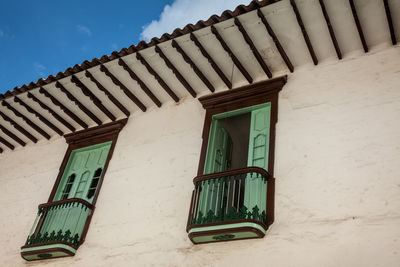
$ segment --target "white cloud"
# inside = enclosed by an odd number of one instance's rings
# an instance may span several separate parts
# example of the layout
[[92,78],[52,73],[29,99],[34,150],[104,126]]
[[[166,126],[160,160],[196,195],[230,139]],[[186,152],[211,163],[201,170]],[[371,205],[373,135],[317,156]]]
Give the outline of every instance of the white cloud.
[[154,37],[159,37],[165,33],[171,33],[176,28],[181,28],[190,23],[194,24],[198,21],[207,19],[214,14],[221,15],[222,12],[228,9],[232,10],[237,6],[241,4],[246,5],[250,3],[250,0],[199,0],[195,1],[191,0],[176,0],[170,5],[166,5],[158,20],[154,20],[149,24],[145,25],[139,37],[147,41]]
[[92,34],[91,30],[87,27],[82,25],[77,25],[76,28],[79,33],[85,34],[90,37]]
[[43,72],[46,68],[45,66],[38,62],[34,62],[33,65],[34,68],[37,74],[41,76],[44,76],[44,72]]

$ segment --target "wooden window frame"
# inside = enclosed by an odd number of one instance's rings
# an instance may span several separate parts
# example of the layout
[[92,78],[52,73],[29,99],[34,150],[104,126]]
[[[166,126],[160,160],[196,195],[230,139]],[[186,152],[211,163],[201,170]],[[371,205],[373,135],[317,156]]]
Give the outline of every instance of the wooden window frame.
[[[203,175],[205,164],[209,139],[210,130],[213,116],[221,113],[228,112],[253,106],[269,102],[271,103],[270,132],[268,166],[268,173],[274,178],[275,142],[275,127],[278,120],[278,95],[280,91],[287,82],[287,75],[280,77],[249,85],[240,88],[204,96],[199,99],[206,112],[202,135],[202,143],[199,162],[197,175]],[[275,179],[271,178],[268,184],[267,213],[267,225],[273,224],[274,219],[274,205],[275,183]]]

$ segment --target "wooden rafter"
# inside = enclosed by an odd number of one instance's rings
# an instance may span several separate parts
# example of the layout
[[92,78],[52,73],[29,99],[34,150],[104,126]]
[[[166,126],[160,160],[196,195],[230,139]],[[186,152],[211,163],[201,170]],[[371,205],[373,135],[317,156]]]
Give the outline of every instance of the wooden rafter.
[[42,87],[39,89],[39,93],[43,94],[45,96],[50,99],[52,103],[60,108],[66,114],[77,123],[83,127],[85,129],[89,128],[88,127],[88,125],[83,121],[74,113],[72,112],[59,101],[47,91]]
[[234,64],[239,70],[249,83],[251,83],[253,82],[253,78],[251,76],[243,66],[234,54],[230,48],[226,43],[222,37],[219,33],[217,29],[212,25],[211,27],[211,31],[219,42],[222,47],[228,54],[231,58]]
[[13,127],[24,135],[33,142],[36,143],[38,141],[36,137],[35,137],[22,127],[8,116],[2,112],[0,110],[0,116],[6,121],[10,123]]
[[319,0],[320,6],[326,22],[330,35],[332,41],[337,55],[338,59],[342,59],[342,56],[340,48],[338,43],[332,26],[330,20],[328,13],[327,13],[325,5],[323,0]]
[[175,102],[179,102],[179,98],[178,97],[170,88],[165,82],[158,74],[148,63],[144,58],[139,52],[136,52],[136,58],[145,66],[147,70],[157,81],[160,85]]
[[226,76],[215,62],[202,45],[194,34],[195,33],[191,33],[190,36],[190,38],[195,44],[199,49],[201,53],[208,61],[213,69],[225,84],[227,87],[231,89],[232,88],[232,84],[231,82]]
[[392,19],[389,5],[388,0],[383,0],[386,14],[387,19],[388,23],[389,31],[391,36],[392,44],[395,45],[397,44],[397,42],[394,30],[393,23]]
[[15,116],[22,118],[28,125],[47,139],[49,139],[51,138],[49,134],[47,133],[42,129],[34,123],[24,115],[22,114],[7,102],[3,100],[2,105],[6,107],[15,114]]
[[146,111],[146,106],[121,82],[103,65],[101,65],[100,68],[100,70],[106,74],[112,81],[115,85],[116,85],[127,95],[130,100],[134,103],[144,112]]
[[13,145],[6,140],[0,136],[0,143],[2,143],[10,149],[13,150],[15,149],[14,145]]
[[235,17],[234,20],[235,25],[237,26],[243,37],[246,43],[247,43],[256,59],[265,73],[269,78],[272,78],[272,74],[266,63],[264,61],[261,55],[243,26],[238,17]]
[[272,28],[269,24],[266,18],[260,9],[258,9],[257,12],[257,14],[261,20],[265,27],[268,33],[272,39],[277,49],[285,63],[290,71],[291,72],[295,71],[294,70],[294,68],[290,60],[282,46],[280,42]]
[[128,117],[130,116],[130,113],[128,109],[119,101],[97,80],[90,72],[86,70],[85,72],[85,76],[89,78],[92,82],[96,84],[97,88],[105,94],[112,103],[116,106]]
[[191,86],[187,81],[182,75],[170,61],[157,44],[155,47],[156,54],[157,53],[162,58],[168,68],[173,72],[176,77],[190,94],[194,97],[198,96],[197,95],[197,94]]
[[88,87],[81,82],[75,75],[72,75],[71,80],[77,87],[81,89],[82,93],[90,99],[96,106],[96,107],[100,110],[108,117],[113,121],[117,120],[116,119],[116,118],[102,103],[98,97],[93,94]]
[[22,146],[24,146],[27,144],[17,136],[2,125],[0,123],[0,130],[2,130],[5,134],[18,143]]
[[124,61],[120,58],[118,62],[119,65],[122,66],[125,71],[128,72],[128,73],[133,80],[137,82],[142,90],[154,103],[157,107],[161,107],[161,105],[162,105],[160,101],[152,92],[147,86],[136,74]]
[[349,0],[349,2],[352,12],[355,23],[357,28],[362,45],[365,52],[368,52],[369,49],[368,48],[364,35],[359,19],[357,13],[355,5],[353,0]]
[[25,109],[36,117],[47,126],[61,136],[64,134],[61,130],[52,123],[45,118],[38,112],[31,107],[19,98],[18,97],[14,97],[14,101],[24,107]]
[[181,54],[182,58],[184,59],[186,63],[188,63],[195,73],[200,79],[209,89],[212,92],[216,91],[214,87],[210,82],[200,70],[197,66],[191,59],[184,51],[175,40],[172,40],[172,47],[174,47],[177,51],[177,52]]
[[296,17],[298,23],[300,27],[305,41],[311,57],[314,63],[314,65],[317,65],[318,64],[318,60],[315,53],[312,45],[307,32],[306,30],[300,14],[296,4],[295,1],[296,0],[290,0],[291,5]]
[[27,96],[35,102],[39,104],[39,106],[45,110],[46,110],[56,119],[62,124],[66,127],[71,131],[74,132],[76,129],[69,123],[65,120],[56,112],[32,94],[33,93],[28,92]]
[[59,82],[57,81],[55,84],[56,87],[67,96],[67,98],[71,101],[77,106],[78,106],[80,110],[90,117],[96,124],[101,125],[102,125],[102,123],[100,119],[89,110],[77,99]]

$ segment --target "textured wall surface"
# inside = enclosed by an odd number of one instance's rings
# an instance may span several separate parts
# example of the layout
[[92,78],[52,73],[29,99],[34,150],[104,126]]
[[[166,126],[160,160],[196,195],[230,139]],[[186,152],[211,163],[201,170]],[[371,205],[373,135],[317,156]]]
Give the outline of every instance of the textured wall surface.
[[326,62],[316,66],[307,66],[288,76],[288,83],[280,93],[276,143],[275,175],[276,179],[276,218],[265,238],[194,246],[188,239],[185,229],[192,187],[192,179],[197,171],[203,123],[205,113],[197,99],[185,99],[179,105],[172,104],[132,116],[119,138],[98,199],[95,213],[85,242],[74,257],[27,263],[18,255],[36,215],[38,204],[46,202],[56,177],[67,146],[63,139],[59,138],[0,154],[0,266],[399,266],[400,258],[400,46],[341,61]]

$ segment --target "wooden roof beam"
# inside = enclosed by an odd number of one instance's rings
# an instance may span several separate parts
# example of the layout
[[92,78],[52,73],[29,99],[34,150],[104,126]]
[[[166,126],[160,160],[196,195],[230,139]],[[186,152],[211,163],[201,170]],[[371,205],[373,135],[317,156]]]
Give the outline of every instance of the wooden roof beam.
[[77,106],[78,106],[80,110],[90,117],[96,124],[101,125],[102,125],[102,121],[95,115],[89,110],[78,100],[59,82],[57,81],[55,84],[56,87],[67,96],[67,98],[71,101]]
[[253,79],[250,75],[237,58],[221,36],[216,28],[212,25],[211,27],[211,31],[217,39],[221,45],[222,47],[228,54],[231,58],[234,64],[239,70],[249,83],[253,83]]
[[152,92],[147,86],[136,74],[122,59],[121,57],[118,62],[119,65],[122,66],[125,71],[128,72],[128,73],[133,80],[137,82],[142,90],[153,102],[157,107],[161,107],[161,105],[162,105],[160,101]]
[[393,23],[390,11],[390,9],[389,5],[388,0],[383,0],[386,14],[387,19],[388,23],[389,31],[391,36],[392,44],[395,45],[397,44],[397,42],[394,30]]
[[369,49],[368,48],[366,41],[364,37],[363,31],[359,20],[358,17],[355,5],[353,0],[349,0],[349,2],[352,12],[355,23],[357,28],[362,45],[365,52],[368,52]]
[[270,70],[264,61],[261,55],[255,46],[253,42],[248,34],[244,28],[238,17],[235,17],[234,20],[235,25],[237,26],[243,37],[245,41],[248,45],[253,53],[253,54],[263,70],[264,70],[265,74],[270,78],[272,78],[272,74]]
[[112,103],[116,106],[128,117],[130,116],[130,113],[128,109],[111,94],[98,80],[94,78],[94,77],[90,72],[86,70],[85,72],[85,76],[89,78],[92,82],[96,84],[97,88],[105,94]]
[[61,136],[64,134],[61,130],[52,123],[45,118],[38,112],[31,107],[19,98],[18,97],[14,97],[14,102],[18,103],[26,109],[27,111],[31,113],[47,126]]
[[0,136],[0,143],[2,143],[10,149],[13,150],[15,149],[14,145],[13,145],[6,140]]
[[333,28],[331,24],[329,16],[326,10],[325,5],[323,0],[319,0],[320,6],[326,22],[330,35],[332,41],[338,58],[340,61],[342,58],[341,49],[340,51],[339,45],[336,38]]
[[67,128],[72,132],[74,132],[76,129],[69,123],[65,120],[53,110],[29,92],[28,92],[27,96],[35,102],[39,104],[41,108],[48,111],[51,115]]
[[130,100],[134,103],[144,112],[145,112],[147,108],[146,107],[128,88],[123,84],[103,65],[101,65],[100,68],[100,70],[106,74],[112,81],[115,85],[116,85],[127,95]]
[[72,112],[60,102],[53,96],[49,93],[42,87],[40,87],[39,92],[40,93],[44,95],[46,97],[50,99],[53,104],[57,106],[66,114],[73,120],[80,125],[85,129],[89,128],[88,127],[88,125],[83,121],[74,113]]
[[32,121],[22,114],[8,103],[9,102],[3,101],[2,100],[2,105],[6,107],[11,111],[18,117],[22,118],[28,125],[39,133],[44,137],[47,139],[49,139],[51,138],[49,134],[45,132],[45,131],[35,124]]
[[162,58],[168,68],[173,72],[176,77],[181,83],[183,85],[190,95],[195,98],[197,95],[197,94],[191,86],[176,68],[170,61],[166,56],[158,45],[156,45],[155,48],[156,53]]
[[214,92],[215,90],[214,86],[210,83],[210,82],[200,70],[197,66],[191,59],[184,51],[175,40],[172,40],[172,47],[174,47],[179,54],[181,54],[182,57],[186,63],[188,63],[195,73],[199,78],[208,88],[211,92]]
[[269,24],[266,18],[260,9],[258,9],[257,12],[257,14],[260,18],[266,29],[268,33],[272,39],[277,49],[285,63],[290,71],[291,72],[295,71],[294,70],[294,68],[290,60],[282,46],[280,42],[272,28]]
[[82,93],[90,99],[96,106],[99,110],[100,110],[108,117],[113,121],[117,120],[116,119],[116,118],[102,103],[90,90],[90,89],[83,84],[75,75],[72,75],[71,80],[71,82],[75,84],[77,87],[81,89]]
[[190,38],[195,44],[202,54],[208,61],[213,69],[225,84],[229,89],[232,89],[232,84],[231,82],[226,76],[215,62],[202,45],[194,34],[195,33],[190,33]]
[[24,146],[27,144],[17,136],[2,125],[0,123],[0,130],[2,130],[5,134],[18,143],[22,146]]
[[0,111],[0,115],[3,119],[11,124],[14,128],[20,132],[25,136],[32,141],[32,142],[37,143],[37,138],[35,137],[26,130],[13,120],[5,114],[4,113]]
[[311,57],[313,61],[314,65],[316,65],[318,64],[318,60],[315,53],[312,45],[307,32],[304,25],[300,14],[296,5],[295,0],[290,0],[291,5],[296,17],[298,23],[300,27],[305,41]]
[[146,68],[149,73],[154,76],[154,77],[158,82],[160,85],[170,96],[175,102],[179,102],[179,98],[178,97],[170,88],[158,74],[154,70],[143,57],[139,52],[136,52],[136,57]]

